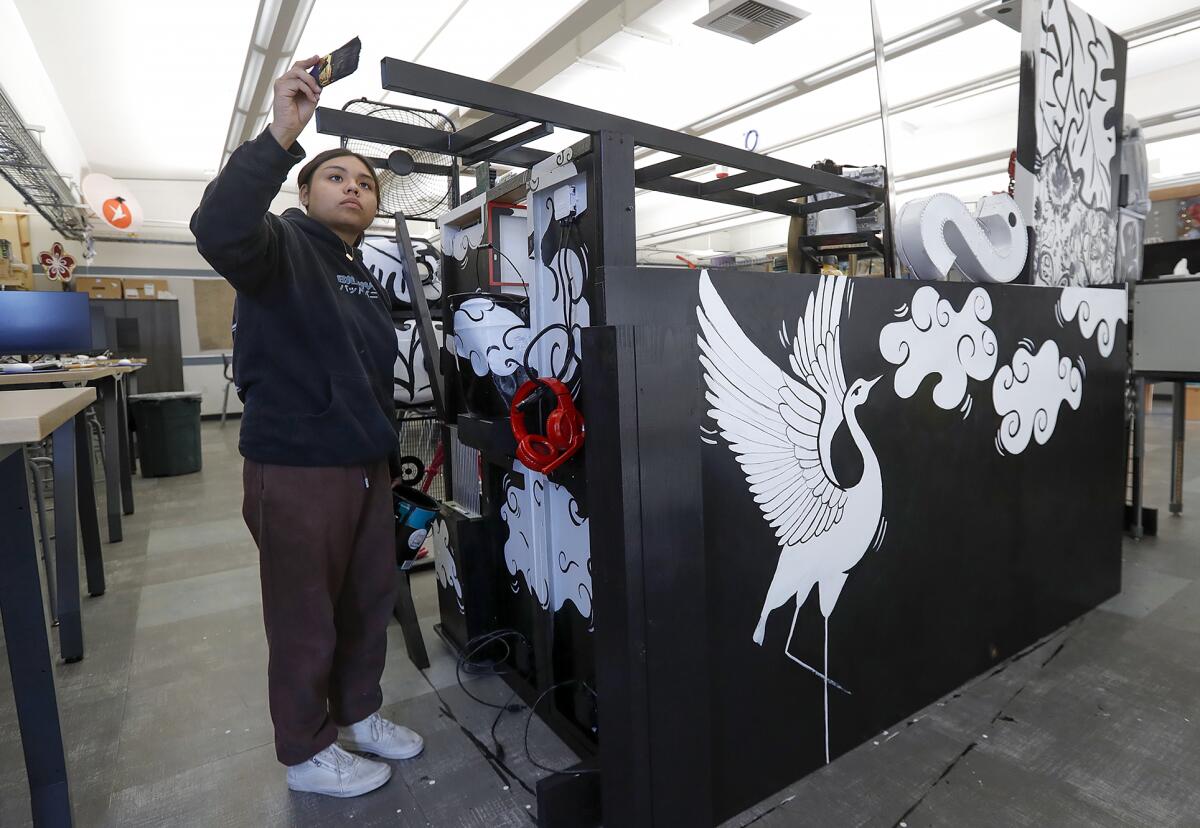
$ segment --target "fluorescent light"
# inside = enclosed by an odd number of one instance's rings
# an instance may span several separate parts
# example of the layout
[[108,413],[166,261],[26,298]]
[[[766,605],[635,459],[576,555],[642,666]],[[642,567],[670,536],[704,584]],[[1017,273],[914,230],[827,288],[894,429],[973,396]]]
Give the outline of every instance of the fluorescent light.
[[673,39],[663,33],[643,28],[639,28],[627,25],[622,25],[619,31],[623,33],[640,39],[649,40],[665,45],[670,46],[674,44]]
[[616,72],[625,72],[625,67],[617,62],[592,58],[577,57],[575,61],[577,64],[605,71]]
[[[290,69],[292,62],[292,52],[281,54],[277,60],[272,74],[270,77],[272,81],[281,76]],[[259,77],[253,75],[252,81],[256,83]]]
[[929,28],[917,30],[885,44],[885,57],[891,56],[892,53],[898,53],[915,45],[922,45],[921,42],[930,40],[940,35],[959,28],[961,24],[957,18],[943,20],[939,24]]
[[283,52],[290,56],[294,54],[307,23],[309,16],[315,1],[299,2],[283,45]]
[[269,50],[271,37],[280,9],[280,0],[262,0],[253,43],[258,48],[264,51]]
[[253,47],[249,53],[247,62],[242,77],[242,87],[239,94],[237,105],[237,109],[244,111],[249,111],[257,84],[257,80],[261,72],[266,57],[265,53]]
[[817,72],[802,79],[798,84],[810,87],[844,74],[852,74],[871,67],[874,61],[870,53],[865,53],[860,56]]
[[709,126],[739,117],[744,113],[759,106],[769,103],[778,98],[790,97],[791,93],[790,87],[771,91],[744,102],[733,109],[725,111],[715,116],[711,117],[692,125],[691,129],[697,133],[706,131]]

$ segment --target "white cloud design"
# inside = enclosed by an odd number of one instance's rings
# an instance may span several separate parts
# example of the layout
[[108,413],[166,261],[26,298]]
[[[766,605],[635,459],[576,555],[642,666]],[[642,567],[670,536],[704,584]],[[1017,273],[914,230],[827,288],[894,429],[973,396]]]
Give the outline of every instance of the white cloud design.
[[956,311],[950,301],[941,297],[935,287],[923,286],[913,294],[911,309],[904,307],[897,310],[897,316],[909,316],[901,321],[888,324],[879,333],[880,354],[889,362],[899,366],[894,379],[895,392],[900,398],[911,399],[927,376],[937,375],[941,378],[933,390],[933,400],[941,409],[950,410],[961,407],[969,412],[968,378],[985,381],[996,368],[998,347],[995,335],[985,323],[992,315],[992,305],[989,295],[981,288],[972,289],[961,310]]
[[1002,366],[993,380],[993,401],[996,413],[1002,417],[996,440],[997,450],[1002,454],[1019,454],[1027,448],[1032,437],[1039,445],[1047,444],[1055,429],[1060,408],[1064,402],[1077,411],[1081,402],[1083,381],[1082,359],[1077,367],[1068,357],[1061,357],[1057,343],[1052,340],[1045,342],[1035,354],[1032,342],[1026,340],[1021,343],[1013,357],[1011,365]]
[[590,621],[592,614],[592,590],[589,529],[588,520],[580,515],[578,503],[565,488],[528,469],[518,461],[514,461],[514,471],[524,476],[524,489],[519,488],[511,478],[506,478],[501,516],[508,527],[509,535],[504,548],[505,560],[510,576],[522,572],[535,598],[542,607],[558,611],[568,602],[574,605],[581,616]]
[[1082,336],[1090,339],[1095,335],[1100,355],[1105,358],[1111,356],[1115,343],[1117,323],[1127,322],[1127,311],[1128,303],[1125,289],[1101,289],[1072,286],[1064,288],[1056,308],[1056,313],[1061,324],[1077,319]]
[[516,313],[485,296],[465,300],[454,313],[454,335],[447,343],[447,348],[454,354],[470,361],[473,372],[481,377],[491,373],[496,376],[509,376],[521,368],[530,337],[529,327]]
[[460,612],[464,611],[462,587],[456,572],[456,567],[451,547],[448,526],[442,518],[438,517],[434,521],[430,528],[426,543],[434,557],[436,574],[439,584],[445,588],[452,588],[456,595],[458,607]]

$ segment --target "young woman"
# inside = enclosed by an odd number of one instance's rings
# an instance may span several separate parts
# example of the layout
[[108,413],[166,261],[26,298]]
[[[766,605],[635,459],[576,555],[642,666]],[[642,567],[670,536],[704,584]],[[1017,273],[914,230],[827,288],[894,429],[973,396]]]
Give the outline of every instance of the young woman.
[[305,211],[293,208],[276,217],[267,210],[293,166],[305,156],[296,139],[314,113],[322,89],[307,72],[317,57],[301,61],[274,83],[273,121],[261,135],[238,148],[207,190],[190,223],[201,255],[236,288],[234,376],[244,406],[239,447],[245,459],[243,515],[259,549],[263,609],[269,652],[268,683],[277,757],[286,767],[289,788],[337,796],[356,796],[382,786],[391,776],[391,766],[346,752],[343,748],[391,759],[415,757],[424,747],[420,735],[380,717],[382,675],[395,585],[395,546],[388,460],[397,448],[391,385],[397,346],[387,294],[363,264],[357,246],[377,211],[377,180],[369,162],[346,150],[330,150],[316,156],[299,171],[299,197]]

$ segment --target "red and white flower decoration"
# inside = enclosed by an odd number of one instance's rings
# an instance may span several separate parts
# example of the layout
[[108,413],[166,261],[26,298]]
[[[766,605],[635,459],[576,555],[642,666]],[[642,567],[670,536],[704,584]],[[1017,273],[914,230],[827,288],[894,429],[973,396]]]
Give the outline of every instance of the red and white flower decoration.
[[39,260],[51,280],[69,282],[72,277],[72,272],[75,266],[75,259],[64,251],[61,243],[55,242],[50,251],[44,251],[40,253]]

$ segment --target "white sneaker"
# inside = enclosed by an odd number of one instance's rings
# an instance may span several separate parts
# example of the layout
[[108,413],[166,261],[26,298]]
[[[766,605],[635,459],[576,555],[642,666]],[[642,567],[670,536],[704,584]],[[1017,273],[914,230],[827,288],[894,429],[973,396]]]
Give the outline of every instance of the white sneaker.
[[369,717],[346,728],[339,728],[339,741],[348,750],[370,753],[388,759],[407,759],[415,757],[423,751],[424,744],[422,737],[410,729],[396,724],[375,713]]
[[355,797],[377,789],[390,779],[392,772],[391,766],[348,753],[336,744],[332,744],[305,762],[287,767],[287,786],[294,791],[309,792],[338,797]]

